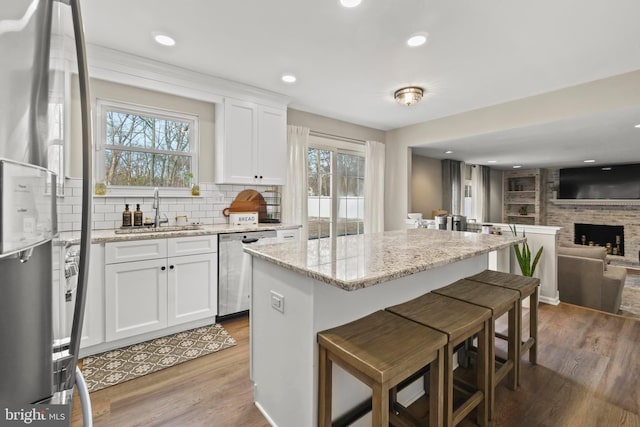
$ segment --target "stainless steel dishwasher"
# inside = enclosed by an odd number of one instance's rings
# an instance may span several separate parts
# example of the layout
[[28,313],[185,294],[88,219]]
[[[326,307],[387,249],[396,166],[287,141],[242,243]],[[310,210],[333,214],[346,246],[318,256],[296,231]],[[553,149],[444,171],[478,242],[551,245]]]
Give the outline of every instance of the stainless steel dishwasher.
[[250,307],[252,271],[251,256],[243,252],[243,245],[254,244],[259,241],[267,238],[275,243],[277,234],[275,230],[270,231],[218,234],[218,319],[229,317],[247,312]]

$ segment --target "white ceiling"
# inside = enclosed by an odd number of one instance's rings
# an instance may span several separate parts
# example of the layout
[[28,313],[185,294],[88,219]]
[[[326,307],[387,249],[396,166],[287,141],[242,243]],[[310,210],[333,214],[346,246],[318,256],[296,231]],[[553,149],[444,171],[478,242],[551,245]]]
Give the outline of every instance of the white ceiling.
[[[510,0],[448,0],[364,0],[358,8],[345,9],[335,0],[186,0],[182,2],[159,0],[82,0],[87,42],[273,91],[291,97],[289,107],[383,130],[393,129],[640,69],[640,2],[636,0]],[[599,135],[605,130],[595,125],[601,121],[618,137],[631,137],[623,142],[629,148],[640,138],[629,131],[615,129],[616,113],[579,122],[563,122],[457,141],[449,141],[424,154],[434,155],[445,146],[461,153],[464,147],[479,147],[462,160],[478,163],[485,155],[508,151],[517,139],[520,152],[510,151],[514,162],[523,163],[515,156],[530,156],[521,149],[523,143],[540,148],[541,135],[563,135],[547,143],[560,164],[574,159],[587,136],[606,154],[612,154],[605,142],[612,136]],[[408,85],[422,86],[429,91],[421,103],[409,108],[394,103],[393,91]],[[166,32],[178,41],[172,49],[155,44],[150,35],[155,31]],[[404,43],[411,34],[422,31],[430,33],[427,45],[411,49]],[[640,153],[621,151],[611,162],[629,161],[631,153],[640,162]],[[284,84],[279,77],[287,71],[298,77],[296,84]],[[634,115],[640,124],[639,110],[623,112],[625,120]]]

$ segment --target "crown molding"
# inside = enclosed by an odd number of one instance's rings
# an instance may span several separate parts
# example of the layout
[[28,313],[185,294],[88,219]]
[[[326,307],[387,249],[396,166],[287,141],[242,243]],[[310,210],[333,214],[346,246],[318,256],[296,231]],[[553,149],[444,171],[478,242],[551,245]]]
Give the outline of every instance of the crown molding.
[[278,108],[286,108],[290,100],[287,96],[256,87],[190,70],[172,65],[96,45],[87,45],[88,56],[89,76],[94,78],[172,94],[208,102],[221,103],[225,97],[237,98]]

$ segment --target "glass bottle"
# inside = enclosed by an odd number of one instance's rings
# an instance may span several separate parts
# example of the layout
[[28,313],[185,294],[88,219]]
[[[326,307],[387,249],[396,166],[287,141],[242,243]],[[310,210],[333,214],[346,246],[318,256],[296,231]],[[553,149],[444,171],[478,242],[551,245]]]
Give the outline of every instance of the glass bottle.
[[122,227],[131,227],[132,225],[132,213],[129,209],[129,205],[125,203],[125,209],[122,214]]
[[143,224],[143,213],[140,209],[140,204],[136,204],[136,210],[134,213],[134,218],[133,225],[136,226],[142,226]]

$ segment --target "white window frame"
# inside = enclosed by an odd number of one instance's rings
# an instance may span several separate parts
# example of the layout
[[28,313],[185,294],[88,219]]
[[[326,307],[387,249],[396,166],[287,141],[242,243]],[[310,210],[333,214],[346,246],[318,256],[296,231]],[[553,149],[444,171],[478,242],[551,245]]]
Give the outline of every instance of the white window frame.
[[[192,184],[199,183],[199,175],[198,171],[200,138],[199,131],[199,119],[197,115],[174,111],[155,107],[145,106],[128,102],[104,99],[96,99],[96,120],[94,144],[95,148],[94,169],[94,179],[95,183],[104,181],[105,173],[104,157],[106,145],[106,123],[107,111],[115,110],[138,115],[145,115],[170,120],[187,121],[191,122],[190,129],[191,140],[189,153],[180,153],[180,155],[191,157]],[[131,186],[109,185],[107,196],[139,195],[148,196],[154,188],[143,186]],[[177,197],[181,196],[192,197],[190,188],[166,187],[160,187],[161,195]],[[141,150],[139,151],[154,153],[152,152],[165,153],[164,150]]]

